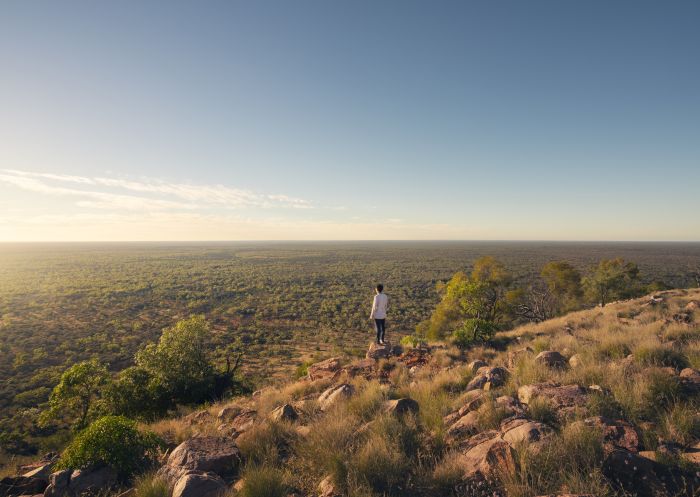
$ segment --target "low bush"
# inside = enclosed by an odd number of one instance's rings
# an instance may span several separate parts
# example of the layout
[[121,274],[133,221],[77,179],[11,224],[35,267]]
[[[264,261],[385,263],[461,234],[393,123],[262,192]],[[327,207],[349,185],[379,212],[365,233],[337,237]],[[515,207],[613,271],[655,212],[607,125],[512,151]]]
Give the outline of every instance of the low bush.
[[644,346],[635,349],[634,354],[635,362],[644,367],[672,367],[678,370],[684,369],[689,366],[689,362],[686,356],[682,353],[667,347],[657,346]]
[[162,479],[158,477],[153,473],[147,473],[136,478],[134,485],[134,497],[170,497],[170,489],[167,483]]
[[241,497],[284,497],[289,494],[289,489],[285,482],[284,475],[279,469],[268,466],[251,466],[247,467],[243,475],[243,485],[239,493],[235,494]]
[[57,465],[57,469],[81,469],[105,465],[115,469],[121,478],[128,478],[151,467],[156,461],[160,449],[164,447],[163,441],[154,433],[139,431],[135,422],[121,416],[106,416],[97,420],[79,433],[63,453]]

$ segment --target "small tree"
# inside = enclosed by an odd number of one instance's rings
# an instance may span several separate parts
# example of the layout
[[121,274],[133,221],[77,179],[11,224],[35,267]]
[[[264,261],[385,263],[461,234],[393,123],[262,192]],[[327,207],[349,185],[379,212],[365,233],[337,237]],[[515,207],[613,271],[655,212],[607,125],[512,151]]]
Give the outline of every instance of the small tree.
[[146,372],[167,394],[171,405],[178,403],[195,403],[210,399],[214,397],[215,370],[208,351],[210,332],[209,327],[203,316],[194,316],[179,322],[174,326],[165,330],[157,344],[150,344],[136,354],[136,364]]
[[546,264],[542,269],[541,276],[545,283],[547,290],[553,297],[557,313],[565,313],[575,309],[580,305],[580,301],[583,295],[583,291],[580,272],[569,263],[562,261],[553,261]]
[[132,366],[121,371],[114,381],[106,388],[105,397],[107,410],[112,414],[125,416],[130,418],[151,421],[166,414],[169,407],[171,397],[157,376],[153,376],[144,368],[137,366]]
[[52,420],[60,418],[71,420],[75,429],[80,429],[86,426],[88,422],[98,416],[102,407],[99,402],[101,390],[109,383],[109,374],[106,367],[94,359],[75,364],[63,373],[58,384],[51,393],[48,403],[48,409],[42,413],[39,420],[41,425],[46,425]]
[[634,295],[637,291],[636,287],[639,276],[639,270],[636,264],[628,262],[621,258],[602,260],[590,275],[586,276],[583,280],[586,295],[591,299],[603,307],[612,300],[629,296]]

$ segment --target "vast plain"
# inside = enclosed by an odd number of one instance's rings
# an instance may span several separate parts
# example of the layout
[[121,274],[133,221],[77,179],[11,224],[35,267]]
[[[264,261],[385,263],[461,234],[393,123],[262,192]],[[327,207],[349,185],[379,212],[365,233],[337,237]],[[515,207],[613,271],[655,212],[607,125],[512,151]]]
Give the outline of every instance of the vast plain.
[[476,258],[489,254],[501,260],[522,285],[536,277],[544,263],[554,260],[566,260],[585,273],[601,259],[620,257],[638,264],[643,282],[657,281],[674,288],[696,286],[700,264],[700,244],[676,243],[443,242],[377,242],[247,243],[91,244],[6,244],[0,246],[0,422],[5,433],[30,430],[23,420],[32,419],[32,411],[45,401],[64,370],[79,361],[96,357],[114,372],[131,365],[135,352],[146,343],[157,341],[162,329],[192,314],[204,314],[212,326],[214,350],[222,362],[225,350],[235,349],[244,352],[241,370],[251,386],[291,377],[299,365],[337,354],[363,356],[372,331],[368,317],[374,284],[383,282],[391,299],[389,334],[410,334],[419,322],[429,317],[439,299],[435,284],[448,279],[458,270],[468,270]]

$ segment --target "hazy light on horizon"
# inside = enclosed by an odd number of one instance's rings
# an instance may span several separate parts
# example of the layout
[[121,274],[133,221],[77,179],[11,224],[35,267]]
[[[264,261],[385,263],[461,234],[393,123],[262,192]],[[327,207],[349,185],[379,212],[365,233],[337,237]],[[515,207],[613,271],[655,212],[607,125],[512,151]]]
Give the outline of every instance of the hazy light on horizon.
[[424,239],[555,240],[700,240],[700,66],[695,61],[700,40],[700,4],[688,0],[666,4],[639,1],[567,3],[550,0],[493,3],[393,1],[381,2],[215,2],[206,4],[144,2],[94,3],[11,2],[0,5],[0,180],[0,241]]

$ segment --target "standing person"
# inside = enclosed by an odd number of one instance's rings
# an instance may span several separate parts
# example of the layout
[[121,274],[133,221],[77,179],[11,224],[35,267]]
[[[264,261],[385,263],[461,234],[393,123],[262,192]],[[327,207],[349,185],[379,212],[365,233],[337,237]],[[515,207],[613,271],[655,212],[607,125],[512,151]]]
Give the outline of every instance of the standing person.
[[370,319],[374,319],[376,331],[376,343],[379,344],[384,345],[385,325],[388,297],[383,292],[383,285],[379,283],[376,287],[376,295],[374,296]]

